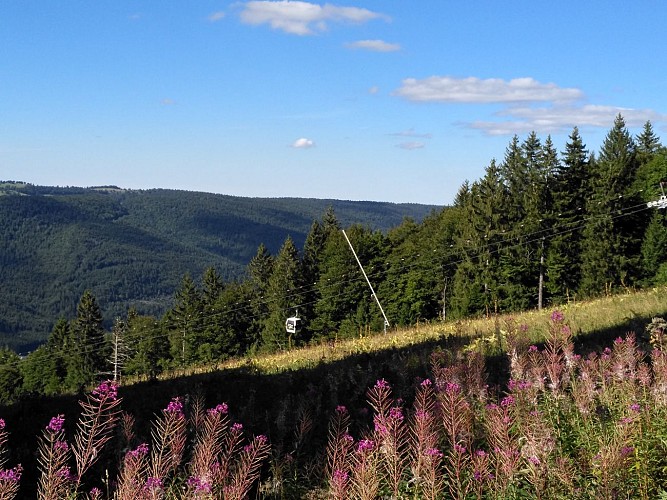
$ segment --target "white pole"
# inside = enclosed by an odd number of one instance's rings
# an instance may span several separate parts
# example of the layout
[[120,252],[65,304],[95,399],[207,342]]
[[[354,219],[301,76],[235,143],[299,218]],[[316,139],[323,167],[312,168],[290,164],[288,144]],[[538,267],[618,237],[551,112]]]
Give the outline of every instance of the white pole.
[[342,231],[353,254],[365,278],[375,300],[379,307],[384,319],[384,332],[386,333],[387,328],[389,325],[386,315],[372,286],[357,255],[344,229]]

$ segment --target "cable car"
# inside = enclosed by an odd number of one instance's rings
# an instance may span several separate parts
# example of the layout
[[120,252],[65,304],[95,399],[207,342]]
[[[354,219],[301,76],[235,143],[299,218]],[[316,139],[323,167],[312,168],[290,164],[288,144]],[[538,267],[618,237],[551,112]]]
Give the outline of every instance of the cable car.
[[302,321],[298,316],[298,310],[294,316],[287,318],[285,325],[286,332],[290,334],[294,334],[298,333],[301,329],[301,325]]

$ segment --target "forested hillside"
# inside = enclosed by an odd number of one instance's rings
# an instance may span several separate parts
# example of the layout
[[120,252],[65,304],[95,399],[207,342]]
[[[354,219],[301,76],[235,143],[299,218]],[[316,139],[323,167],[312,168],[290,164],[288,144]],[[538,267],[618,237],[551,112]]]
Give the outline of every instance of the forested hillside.
[[[562,152],[556,151],[550,137],[542,139],[532,133],[522,140],[515,136],[507,147],[502,162],[490,161],[483,178],[461,186],[453,206],[434,211],[420,221],[407,219],[385,232],[367,225],[347,223],[333,207],[310,223],[303,245],[288,233],[277,251],[260,242],[240,278],[231,280],[205,258],[222,255],[223,238],[213,237],[217,211],[210,205],[205,211],[178,205],[176,193],[157,192],[166,199],[150,217],[130,223],[142,193],[118,193],[108,189],[90,198],[74,195],[61,205],[58,196],[40,196],[40,216],[32,216],[22,196],[14,196],[21,217],[13,217],[14,224],[29,224],[43,237],[29,256],[18,254],[10,240],[4,261],[34,274],[29,281],[42,283],[42,300],[69,283],[84,286],[74,280],[82,268],[90,275],[128,263],[140,274],[153,276],[162,286],[164,314],[148,313],[126,294],[123,284],[139,278],[119,274],[113,279],[100,277],[100,288],[127,308],[113,319],[103,312],[97,289],[84,291],[74,315],[58,319],[46,343],[21,361],[10,351],[3,351],[4,367],[0,400],[11,401],[25,394],[50,394],[80,390],[108,372],[154,377],[166,369],[208,364],[250,352],[269,352],[317,342],[331,342],[383,330],[384,319],[341,229],[345,229],[392,327],[429,321],[517,311],[667,283],[667,222],[665,210],[648,203],[658,199],[667,173],[667,153],[649,122],[637,136],[631,136],[622,117],[618,116],[597,154],[588,151],[578,129],[574,128]],[[167,270],[179,276],[172,296],[161,277]],[[287,332],[285,319],[298,313],[302,329]],[[6,295],[14,294],[10,307],[21,299],[22,287],[10,288],[4,283]],[[277,219],[284,217],[286,227],[293,217],[273,207]],[[153,268],[146,264],[141,252],[154,255]],[[65,219],[77,221],[69,225],[48,223]],[[24,314],[39,314],[39,300],[34,307]],[[53,284],[57,266],[62,280]],[[128,225],[133,232],[113,232]]]
[[77,303],[85,290],[91,290],[100,303],[109,327],[116,316],[124,316],[129,305],[146,315],[161,315],[171,305],[175,291],[185,273],[200,276],[206,268],[213,267],[226,280],[240,279],[260,243],[276,253],[288,234],[298,247],[302,247],[312,222],[332,207],[345,224],[358,223],[376,230],[386,231],[408,217],[420,220],[436,207],[424,205],[285,198],[274,199],[248,198],[172,190],[125,190],[111,186],[93,188],[45,187],[16,182],[0,182],[0,316],[0,344],[24,351],[45,340],[58,317],[73,317]]

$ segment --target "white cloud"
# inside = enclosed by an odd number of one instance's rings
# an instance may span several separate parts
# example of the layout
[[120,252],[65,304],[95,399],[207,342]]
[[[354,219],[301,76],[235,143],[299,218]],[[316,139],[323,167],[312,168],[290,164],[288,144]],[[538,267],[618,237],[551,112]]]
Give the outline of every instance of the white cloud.
[[390,135],[402,137],[425,138],[428,139],[432,138],[432,134],[428,133],[418,133],[412,128],[409,129],[404,131],[392,133]]
[[533,131],[545,133],[566,132],[576,126],[580,128],[586,127],[607,128],[611,126],[616,116],[620,113],[623,117],[627,126],[636,127],[643,125],[647,120],[654,122],[667,121],[667,116],[648,109],[636,109],[598,105],[555,105],[551,107],[509,107],[495,115],[499,117],[508,117],[506,121],[478,121],[466,124],[470,127],[481,130],[490,135],[506,135]]
[[359,40],[359,41],[347,43],[346,45],[348,48],[368,50],[378,52],[392,52],[399,51],[401,48],[399,44],[395,44],[386,42],[381,40]]
[[291,147],[297,149],[309,149],[315,147],[315,144],[313,140],[305,138],[300,138],[298,139],[292,143]]
[[421,142],[413,141],[415,142],[405,142],[397,144],[396,147],[407,150],[413,150],[420,149],[425,147],[425,144]]
[[221,11],[218,11],[213,13],[208,16],[208,20],[211,22],[216,22],[221,20],[225,17],[225,13]]
[[379,87],[377,86],[373,86],[368,90],[369,94],[374,95],[378,93],[379,91]]
[[262,1],[258,0],[245,2],[240,15],[242,22],[252,25],[268,24],[274,29],[281,30],[289,34],[304,35],[309,35],[328,30],[328,23],[341,22],[362,23],[379,18],[387,19],[387,16],[363,8],[353,7],[344,7],[328,4],[320,5],[302,1],[283,0],[279,1]]
[[395,95],[403,97],[411,101],[430,102],[494,103],[534,102],[541,101],[555,101],[559,102],[576,100],[583,97],[582,91],[575,88],[562,88],[552,83],[541,83],[531,78],[518,78],[507,81],[500,79],[480,79],[475,77],[461,78],[456,78],[445,76],[434,76],[420,80],[411,78],[404,79],[401,87],[395,91]]

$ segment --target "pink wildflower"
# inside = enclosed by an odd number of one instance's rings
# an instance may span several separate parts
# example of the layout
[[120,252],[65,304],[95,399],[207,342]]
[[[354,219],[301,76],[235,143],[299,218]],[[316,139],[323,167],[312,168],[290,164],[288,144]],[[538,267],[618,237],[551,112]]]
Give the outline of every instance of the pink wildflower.
[[165,410],[168,413],[181,414],[182,416],[183,412],[183,405],[180,397],[174,397],[170,402]]
[[377,388],[386,389],[390,388],[389,384],[388,383],[385,379],[380,379],[376,381],[375,387]]
[[358,452],[363,452],[370,451],[374,449],[375,445],[374,441],[366,439],[364,439],[359,441],[357,449]]
[[23,466],[19,465],[11,469],[6,469],[0,470],[0,480],[4,481],[19,482],[22,474],[22,467]]
[[564,320],[564,316],[563,312],[559,311],[560,310],[555,310],[551,315],[551,321],[554,322],[560,322]]
[[435,458],[442,458],[443,454],[439,449],[435,448],[429,448],[424,452],[426,456],[432,457]]
[[221,403],[223,404],[219,404],[215,407],[208,410],[207,411],[208,415],[212,415],[210,416],[221,414],[227,414],[228,412],[228,405],[225,403]]
[[58,415],[55,417],[51,418],[50,422],[46,428],[46,429],[50,431],[50,432],[57,433],[61,431],[65,420],[63,415]]
[[347,408],[343,405],[338,405],[335,410],[337,414],[344,415],[342,414],[347,414]]
[[92,394],[101,398],[105,397],[111,400],[117,400],[117,384],[112,381],[102,381],[99,386],[92,391]]

